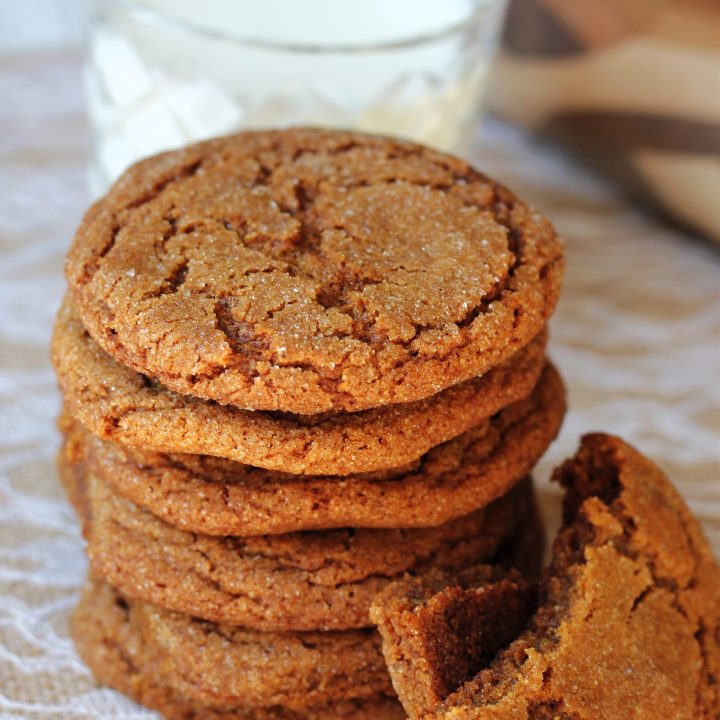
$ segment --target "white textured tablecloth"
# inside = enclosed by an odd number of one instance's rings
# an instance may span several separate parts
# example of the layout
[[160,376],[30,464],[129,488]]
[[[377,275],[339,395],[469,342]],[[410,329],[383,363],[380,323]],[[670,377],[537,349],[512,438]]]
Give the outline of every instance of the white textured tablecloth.
[[[0,56],[0,719],[83,720],[87,718],[153,718],[111,690],[97,688],[68,640],[67,619],[86,568],[79,529],[55,477],[54,460],[59,440],[53,423],[60,401],[47,355],[51,324],[63,290],[62,258],[86,202],[84,169],[87,143],[82,107],[79,56],[69,54]],[[487,121],[481,134],[476,163],[544,211],[567,239],[568,270],[563,298],[552,325],[552,355],[566,378],[571,408],[561,436],[538,468],[546,513],[553,523],[557,513],[557,492],[545,485],[550,468],[573,451],[582,432],[601,429],[621,435],[657,461],[670,475],[703,523],[717,553],[720,548],[720,255],[710,246],[665,226],[631,207],[610,188],[547,147],[537,145],[510,128]]]

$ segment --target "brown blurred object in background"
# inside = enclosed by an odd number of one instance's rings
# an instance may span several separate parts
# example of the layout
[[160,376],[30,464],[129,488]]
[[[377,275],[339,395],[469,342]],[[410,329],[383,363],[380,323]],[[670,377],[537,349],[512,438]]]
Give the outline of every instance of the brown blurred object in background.
[[502,116],[567,143],[585,159],[619,181],[635,196],[644,199],[702,234],[720,242],[720,4],[714,0],[513,0],[510,6],[503,44],[491,82],[489,101],[491,109]]

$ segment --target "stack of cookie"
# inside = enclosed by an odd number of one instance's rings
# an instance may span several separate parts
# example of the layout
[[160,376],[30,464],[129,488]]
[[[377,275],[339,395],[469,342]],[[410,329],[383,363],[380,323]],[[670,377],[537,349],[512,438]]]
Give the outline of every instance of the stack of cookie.
[[542,533],[528,475],[559,429],[565,409],[562,382],[545,357],[546,323],[557,302],[563,267],[562,246],[549,223],[505,189],[459,160],[409,143],[336,131],[294,130],[240,134],[149,159],[132,168],[86,215],[69,252],[66,268],[70,291],[58,315],[52,354],[65,399],[60,472],[84,525],[92,574],[74,618],[73,633],[80,652],[99,680],[174,718],[402,718],[368,613],[373,597],[397,577],[457,571],[480,562],[510,565],[535,573],[542,553]]

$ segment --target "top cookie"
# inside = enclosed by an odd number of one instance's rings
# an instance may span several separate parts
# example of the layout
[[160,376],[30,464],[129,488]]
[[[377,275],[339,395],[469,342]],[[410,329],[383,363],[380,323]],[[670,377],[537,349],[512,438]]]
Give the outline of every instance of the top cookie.
[[411,143],[338,131],[290,130],[239,134],[148,159],[131,168],[85,216],[67,257],[66,274],[83,322],[100,345],[116,359],[176,391],[250,409],[276,410],[301,414],[357,410],[425,398],[446,387],[478,375],[504,360],[538,333],[557,303],[563,267],[562,245],[549,223],[507,191],[463,162]]

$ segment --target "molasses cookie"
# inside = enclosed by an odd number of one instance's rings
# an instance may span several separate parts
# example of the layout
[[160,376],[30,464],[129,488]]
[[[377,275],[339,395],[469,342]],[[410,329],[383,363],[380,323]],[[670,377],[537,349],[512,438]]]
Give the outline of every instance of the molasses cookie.
[[415,718],[428,708],[434,707],[473,676],[478,668],[486,665],[523,630],[535,608],[536,586],[515,570],[485,565],[471,568],[455,575],[432,571],[421,577],[407,577],[392,583],[374,599],[370,614],[371,620],[377,625],[383,640],[383,652],[392,676],[395,689],[409,717]]
[[[584,436],[579,452],[557,470],[554,477],[564,488],[564,525],[555,542],[552,563],[540,586],[540,603],[525,630],[472,678],[441,702],[427,702],[427,694],[414,694],[404,666],[394,681],[414,696],[406,708],[411,716],[447,720],[514,720],[518,718],[572,718],[578,720],[615,720],[619,718],[693,720],[710,720],[720,716],[720,571],[700,527],[675,489],[657,467],[618,438],[597,434]],[[452,656],[439,652],[431,659],[426,655],[418,672],[427,673],[427,661],[437,666],[433,671],[451,673]],[[373,612],[377,618],[385,607],[381,597]]]
[[149,381],[146,377],[115,362],[89,336],[67,299],[60,310],[53,339],[53,358],[68,410],[96,435],[147,450],[213,455],[256,466],[290,473],[346,475],[394,467],[416,460],[431,448],[479,424],[505,406],[530,394],[544,365],[545,332],[501,364],[480,377],[449,388],[428,399],[349,414],[345,413],[317,416],[296,416],[246,410],[179,395]]
[[86,588],[83,602],[111,610],[117,602],[126,603],[129,632],[141,638],[146,650],[146,661],[153,663],[159,680],[190,700],[216,708],[257,707],[280,705],[296,709],[346,699],[370,698],[383,694],[392,696],[392,689],[380,648],[380,638],[373,629],[338,632],[259,632],[231,625],[216,624],[165,610],[140,601],[123,598],[110,585],[97,581]]
[[[392,693],[373,633],[359,631],[348,633],[309,633],[305,644],[301,636],[255,634],[257,644],[246,644],[252,635],[241,629],[218,626],[164,613],[144,605],[126,600],[106,584],[89,582],[84,589],[80,602],[72,615],[71,632],[79,653],[99,681],[162,713],[165,718],[181,720],[400,720],[405,716]],[[338,694],[324,703],[312,704],[313,698]],[[300,706],[290,707],[273,701],[289,699]],[[334,665],[326,655],[334,646],[337,651]],[[183,691],[206,698],[208,703],[184,695]],[[372,686],[381,689],[374,695],[368,695]],[[308,686],[306,695],[298,691],[301,686]],[[176,649],[189,654],[183,658]],[[220,649],[229,654],[218,657]],[[206,644],[194,642],[195,636]]]
[[134,166],[87,212],[67,257],[66,276],[83,322],[95,340],[118,361],[180,393],[246,408],[306,414],[359,410],[426,398],[449,386],[479,376],[510,357],[541,331],[557,303],[563,268],[563,247],[549,222],[506,190],[462,161],[407,142],[339,131],[295,130],[243,133],[156,156]]
[[296,476],[262,469],[207,456],[154,453],[101,441],[65,418],[63,425],[70,434],[69,449],[71,462],[82,455],[92,472],[127,498],[178,527],[202,534],[247,536],[339,527],[400,528],[436,526],[483,507],[504,494],[521,478],[527,475],[557,434],[565,411],[564,387],[556,371],[548,364],[530,397],[506,407],[489,420],[458,437],[429,451],[414,463],[393,470],[346,477]]
[[[110,487],[91,474],[84,476],[80,467],[63,466],[62,473],[70,495],[83,518],[91,568],[125,595],[204,619],[264,630],[346,629],[369,626],[368,610],[374,596],[393,579],[405,573],[421,574],[432,568],[458,569],[471,564],[490,561],[513,548],[520,526],[539,526],[530,480],[523,483],[488,508],[435,528],[408,530],[359,530],[349,529],[244,538],[203,536],[174,528],[117,495]],[[538,555],[525,546],[531,558]]]

